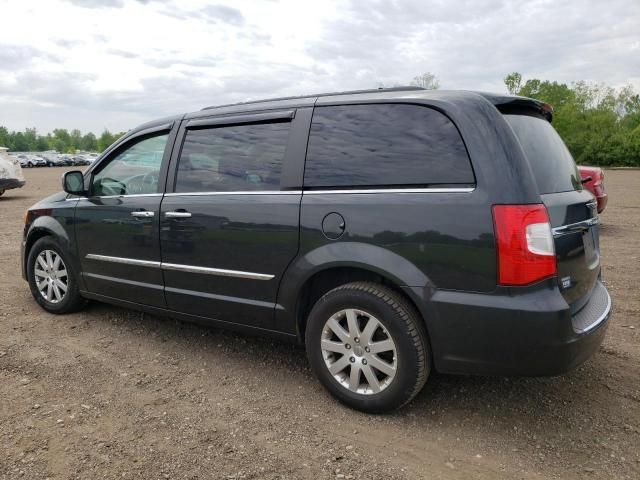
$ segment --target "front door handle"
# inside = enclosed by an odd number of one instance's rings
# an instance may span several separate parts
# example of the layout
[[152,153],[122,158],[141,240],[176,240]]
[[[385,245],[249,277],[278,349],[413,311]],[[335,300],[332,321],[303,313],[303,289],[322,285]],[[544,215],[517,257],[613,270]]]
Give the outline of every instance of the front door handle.
[[130,214],[135,217],[140,218],[147,218],[154,217],[155,213],[152,211],[148,211],[142,210],[144,211],[132,211]]
[[165,212],[165,217],[170,218],[189,218],[193,215],[189,212],[185,211],[168,211],[170,212]]

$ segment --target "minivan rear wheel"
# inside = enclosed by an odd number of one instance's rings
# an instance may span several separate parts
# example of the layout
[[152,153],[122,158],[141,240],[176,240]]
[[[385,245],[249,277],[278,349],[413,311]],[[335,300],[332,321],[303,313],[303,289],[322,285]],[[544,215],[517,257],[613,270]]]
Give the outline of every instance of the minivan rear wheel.
[[367,282],[354,282],[333,289],[317,301],[310,313],[305,336],[305,341],[311,368],[330,393],[346,405],[365,412],[380,413],[398,408],[409,402],[425,385],[430,369],[430,355],[426,332],[418,313],[401,295],[383,285]]
[[70,313],[78,310],[86,304],[86,300],[80,295],[75,272],[64,250],[54,238],[48,236],[37,240],[29,252],[27,264],[27,272],[30,289],[32,294],[41,307],[50,312],[58,314]]

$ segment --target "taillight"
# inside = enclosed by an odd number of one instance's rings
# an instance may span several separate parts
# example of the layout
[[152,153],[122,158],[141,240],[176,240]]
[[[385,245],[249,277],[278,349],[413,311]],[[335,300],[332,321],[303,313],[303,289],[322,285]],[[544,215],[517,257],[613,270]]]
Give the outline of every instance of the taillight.
[[554,244],[549,218],[545,207],[540,203],[530,205],[493,205],[493,216],[497,247],[498,265],[498,285],[526,285],[555,275],[557,271]]

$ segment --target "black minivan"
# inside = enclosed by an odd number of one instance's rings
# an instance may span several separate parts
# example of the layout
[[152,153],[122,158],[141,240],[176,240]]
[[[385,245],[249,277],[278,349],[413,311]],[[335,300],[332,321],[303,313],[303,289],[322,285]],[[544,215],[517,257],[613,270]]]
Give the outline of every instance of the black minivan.
[[427,91],[411,87],[268,100],[216,107],[147,123],[125,134],[84,172],[67,172],[63,178],[64,191],[35,204],[25,215],[22,266],[35,300],[48,312],[65,313],[76,310],[92,299],[186,320],[277,336],[306,344],[310,366],[324,385],[338,400],[363,411],[380,412],[403,406],[421,390],[431,371],[462,374],[551,375],[571,369],[592,355],[603,340],[612,303],[601,281],[596,202],[582,186],[573,158],[551,125],[552,108],[529,98],[462,91]]

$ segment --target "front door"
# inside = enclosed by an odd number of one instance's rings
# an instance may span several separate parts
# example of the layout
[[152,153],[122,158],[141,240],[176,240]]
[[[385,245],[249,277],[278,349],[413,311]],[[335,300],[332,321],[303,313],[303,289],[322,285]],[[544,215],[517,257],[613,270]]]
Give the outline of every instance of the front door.
[[146,305],[161,307],[165,306],[162,271],[160,267],[160,253],[158,217],[164,184],[162,180],[163,163],[168,161],[170,154],[168,146],[169,130],[165,129],[133,138],[115,150],[91,172],[89,196],[79,200],[76,209],[76,238],[84,283],[89,292]]
[[233,117],[233,124],[225,124],[219,119],[210,123],[200,120],[183,126],[182,149],[172,162],[176,164],[172,192],[165,195],[161,208],[160,231],[167,306],[172,310],[228,322],[272,329],[278,286],[286,268],[298,251],[298,224],[301,190],[285,190],[281,188],[294,112],[276,112],[258,117]]

